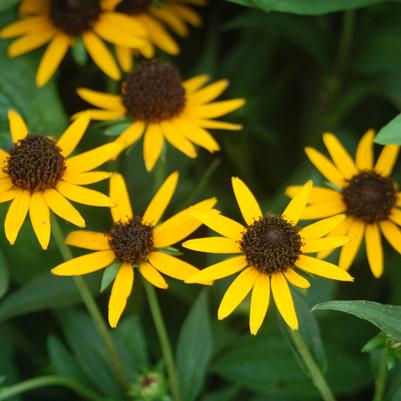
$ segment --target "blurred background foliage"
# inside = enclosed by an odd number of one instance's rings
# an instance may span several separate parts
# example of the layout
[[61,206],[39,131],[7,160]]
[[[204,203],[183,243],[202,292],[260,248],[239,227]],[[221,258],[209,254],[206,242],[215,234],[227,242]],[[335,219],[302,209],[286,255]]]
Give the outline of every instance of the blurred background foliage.
[[[305,156],[303,149],[308,144],[322,149],[321,133],[327,130],[334,131],[353,153],[359,137],[369,128],[379,129],[398,114],[401,104],[401,3],[396,1],[368,0],[213,0],[202,12],[204,23],[201,29],[192,31],[190,39],[180,40],[181,56],[170,60],[178,66],[185,78],[206,72],[214,79],[227,78],[231,81],[228,97],[245,97],[248,105],[231,116],[232,121],[244,123],[242,133],[215,133],[223,151],[213,156],[202,150],[194,162],[169,147],[165,153],[167,171],[180,170],[180,183],[169,213],[194,201],[215,195],[224,214],[240,218],[230,185],[230,176],[238,175],[252,188],[266,210],[279,211],[287,201],[282,191],[288,184],[299,184],[311,177],[317,185],[322,181]],[[53,242],[47,252],[41,251],[27,223],[15,246],[10,247],[2,234],[0,239],[0,400],[5,396],[1,389],[24,380],[51,375],[50,384],[23,395],[9,396],[11,400],[122,400],[127,399],[111,369],[106,351],[81,303],[71,279],[51,276],[48,271],[62,260]],[[158,292],[175,351],[185,401],[319,401],[319,396],[295,357],[273,307],[258,337],[248,335],[247,302],[230,318],[222,322],[216,320],[217,306],[229,280],[216,284],[212,290],[170,281],[169,292]],[[338,400],[353,401],[372,399],[378,352],[372,347],[362,354],[363,347],[379,330],[363,320],[331,311],[309,312],[316,303],[337,299],[361,299],[393,304],[401,304],[401,257],[387,246],[384,277],[374,280],[368,268],[363,250],[351,270],[357,280],[353,285],[315,279],[307,297],[305,293],[295,296],[302,332],[316,359],[325,371]],[[7,149],[10,145],[6,111],[11,106],[23,115],[33,133],[57,136],[65,129],[69,115],[86,107],[75,93],[78,86],[115,91],[119,88],[89,63],[83,66],[76,65],[71,55],[65,60],[57,76],[43,89],[35,88],[34,77],[41,51],[11,60],[6,55],[7,40],[0,43],[0,145]],[[141,380],[150,370],[164,374],[160,350],[141,283],[138,279],[125,316],[113,335],[122,359],[132,399],[147,399],[141,392]],[[135,210],[140,213],[151,198],[154,189],[144,168],[141,143],[135,146],[114,165],[126,176]],[[119,129],[94,122],[83,141],[81,150],[107,141]],[[90,229],[106,230],[111,223],[108,211],[81,208]],[[401,401],[401,366],[395,366],[390,373],[384,401]],[[16,18],[15,0],[0,0],[0,27]],[[200,268],[214,262],[214,258],[185,251],[186,257]],[[96,273],[86,278],[94,293],[99,293],[101,275]],[[106,312],[108,295],[107,289],[96,298],[102,311]],[[7,206],[0,205],[1,222]],[[395,178],[400,182],[400,170],[395,169]],[[63,225],[66,233],[74,227]],[[169,400],[166,395],[154,399]]]

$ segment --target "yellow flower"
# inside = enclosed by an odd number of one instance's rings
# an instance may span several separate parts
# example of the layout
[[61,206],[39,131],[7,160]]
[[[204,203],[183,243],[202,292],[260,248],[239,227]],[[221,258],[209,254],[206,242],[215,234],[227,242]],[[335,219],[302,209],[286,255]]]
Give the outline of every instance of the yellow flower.
[[113,79],[119,80],[121,76],[119,69],[111,53],[103,41],[104,40],[113,44],[133,48],[149,47],[146,29],[140,22],[134,24],[128,16],[108,9],[109,0],[23,0],[19,9],[22,19],[3,28],[0,32],[0,38],[9,38],[20,37],[9,46],[8,53],[10,57],[16,57],[48,44],[40,63],[36,77],[36,82],[39,87],[45,85],[55,72],[68,50],[73,45],[77,37],[82,37],[83,44],[93,60],[102,71]]
[[288,282],[299,288],[307,288],[311,285],[306,278],[299,274],[299,270],[326,278],[344,281],[353,281],[352,277],[346,272],[335,265],[304,254],[340,247],[348,241],[347,237],[322,238],[341,222],[344,216],[338,216],[320,221],[303,228],[298,227],[299,218],[307,203],[312,187],[312,181],[307,182],[289,204],[281,215],[263,214],[257,201],[247,186],[238,178],[233,178],[232,183],[235,196],[246,225],[245,226],[224,216],[207,214],[195,210],[193,214],[209,228],[223,236],[195,239],[184,242],[182,246],[196,251],[238,255],[208,267],[186,280],[187,283],[204,283],[219,279],[241,272],[234,280],[226,292],[218,309],[218,320],[223,319],[232,313],[248,294],[252,290],[250,309],[250,332],[256,335],[263,322],[269,306],[270,289],[279,312],[287,324],[294,330],[298,328],[298,320]]
[[189,157],[195,158],[197,154],[193,144],[199,145],[211,152],[219,150],[219,146],[207,130],[209,128],[231,130],[240,130],[242,125],[219,121],[215,119],[241,107],[246,102],[242,99],[236,99],[213,102],[228,86],[228,81],[223,80],[204,86],[208,79],[204,74],[183,82],[179,74],[170,64],[160,61],[142,62],[141,64],[128,78],[122,88],[121,95],[113,95],[82,88],[78,90],[78,94],[89,103],[102,109],[90,109],[91,118],[98,120],[113,121],[126,116],[134,121],[121,135],[116,141],[127,147],[133,144],[144,134],[144,156],[146,168],[149,171],[153,169],[163,149],[165,139],[173,146]]
[[[400,194],[397,190],[398,185],[393,182],[390,177],[398,156],[399,150],[398,145],[388,145],[384,147],[378,159],[374,164],[373,140],[375,135],[373,130],[369,130],[364,134],[358,145],[354,161],[338,139],[331,133],[323,134],[323,140],[331,157],[331,161],[315,149],[308,147],[305,150],[310,160],[325,178],[332,184],[330,188],[322,187],[315,187],[312,191],[308,206],[302,215],[302,219],[315,219],[344,213],[348,216],[330,235],[347,235],[352,240],[342,248],[339,260],[339,266],[344,269],[349,269],[361,245],[363,238],[365,238],[367,257],[373,275],[377,278],[383,274],[383,252],[380,231],[397,252],[401,253],[401,232],[397,225],[401,225],[401,212],[398,208],[401,204]],[[300,187],[292,186],[287,189],[287,194],[291,197],[295,195]],[[326,251],[318,254],[319,258],[325,258],[331,253]]]
[[35,233],[42,248],[47,249],[51,233],[50,220],[50,210],[62,218],[80,227],[85,227],[85,222],[80,214],[67,199],[86,205],[109,207],[113,205],[110,198],[97,191],[82,186],[108,179],[111,173],[92,170],[110,160],[119,147],[116,143],[107,144],[73,157],[69,157],[81,140],[89,123],[89,115],[84,115],[71,124],[57,142],[45,136],[28,134],[28,129],[20,115],[10,109],[8,113],[13,146],[8,153],[0,148],[0,202],[12,201],[8,210],[4,224],[6,236],[10,243],[14,245],[21,227],[28,213]]
[[[147,58],[154,57],[154,45],[167,53],[173,55],[177,55],[180,50],[178,45],[165,27],[166,26],[181,37],[185,37],[189,35],[188,24],[198,28],[202,24],[202,20],[198,13],[193,10],[190,5],[202,6],[206,5],[206,0],[165,0],[159,5],[154,5],[151,0],[111,0],[108,5],[114,10],[125,14],[129,16],[134,24],[140,24],[144,26],[147,32],[151,45],[138,50]],[[131,71],[133,67],[133,56],[136,51],[125,46],[116,46],[116,55],[122,69],[127,72]]]
[[132,291],[134,280],[134,268],[138,267],[142,276],[154,286],[164,289],[168,287],[167,283],[161,273],[179,280],[184,280],[198,271],[195,267],[169,254],[163,249],[177,243],[200,227],[201,223],[189,213],[190,209],[211,213],[211,209],[217,201],[213,198],[203,201],[178,213],[160,224],[161,217],[168,206],[175,191],[179,176],[177,171],[168,177],[155,195],[142,216],[133,214],[128,192],[123,177],[119,174],[113,174],[110,180],[110,196],[117,206],[110,209],[114,223],[107,233],[87,231],[76,231],[69,234],[66,239],[66,244],[95,251],[60,264],[52,270],[53,275],[70,276],[87,274],[105,268],[114,262],[120,263],[113,285],[109,302],[108,318],[111,327],[116,327],[126,305],[128,298]]

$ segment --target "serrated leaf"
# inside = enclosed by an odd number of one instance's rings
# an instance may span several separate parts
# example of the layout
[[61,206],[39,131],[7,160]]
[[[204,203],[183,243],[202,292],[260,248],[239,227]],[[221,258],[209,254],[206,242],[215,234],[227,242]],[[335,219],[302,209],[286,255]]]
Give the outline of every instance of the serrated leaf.
[[401,144],[401,114],[399,114],[382,128],[380,130],[375,138],[375,142],[381,144]]
[[187,316],[182,325],[177,346],[177,368],[180,379],[180,383],[182,395],[186,401],[194,401],[202,389],[212,352],[212,342],[208,306],[207,291],[202,291],[191,308]]
[[324,303],[318,304],[314,306],[313,310],[334,310],[347,313],[370,322],[381,330],[401,341],[401,306],[384,305],[379,303],[368,301],[330,301]]

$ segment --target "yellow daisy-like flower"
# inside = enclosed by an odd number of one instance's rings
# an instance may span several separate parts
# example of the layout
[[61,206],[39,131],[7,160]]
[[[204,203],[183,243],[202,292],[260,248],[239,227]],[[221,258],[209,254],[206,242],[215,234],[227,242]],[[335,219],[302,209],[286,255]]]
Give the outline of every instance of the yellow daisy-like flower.
[[183,82],[179,74],[174,67],[163,61],[151,61],[142,63],[128,78],[122,88],[121,95],[113,95],[82,88],[78,90],[78,94],[89,103],[102,109],[90,109],[91,117],[96,120],[113,121],[125,116],[133,120],[132,124],[122,133],[116,141],[127,147],[132,145],[144,134],[144,158],[147,171],[153,169],[163,149],[165,139],[173,146],[189,157],[195,158],[197,154],[193,143],[213,152],[220,149],[218,144],[206,129],[211,128],[229,130],[240,130],[243,126],[236,124],[214,120],[239,108],[245,103],[244,99],[236,99],[213,102],[228,86],[228,81],[223,80],[204,86],[208,79],[204,74]]
[[176,279],[184,280],[198,271],[195,267],[167,253],[164,249],[180,241],[200,227],[201,223],[191,215],[190,210],[194,210],[212,213],[211,208],[216,204],[216,199],[212,198],[201,202],[178,213],[160,224],[159,223],[175,191],[179,176],[177,171],[168,177],[155,195],[142,216],[134,215],[124,179],[120,174],[113,174],[110,180],[110,196],[117,206],[110,209],[114,223],[107,233],[87,231],[76,231],[69,234],[66,239],[66,244],[95,251],[60,264],[52,270],[53,275],[70,276],[87,274],[105,268],[114,262],[120,263],[113,285],[109,302],[108,318],[111,327],[116,327],[126,305],[128,298],[132,291],[134,280],[134,268],[138,267],[142,276],[150,283],[159,288],[166,289],[168,285],[161,273]]
[[9,38],[20,37],[9,46],[8,53],[10,57],[16,57],[48,44],[38,68],[36,82],[39,87],[45,85],[55,72],[70,47],[74,45],[75,39],[81,37],[84,45],[90,56],[100,69],[112,79],[119,80],[121,75],[116,62],[104,41],[117,45],[133,48],[145,48],[150,46],[147,37],[147,29],[139,22],[134,23],[127,15],[108,9],[110,0],[23,0],[20,6],[20,14],[22,19],[3,28],[0,32],[0,38]]
[[[141,54],[148,58],[154,56],[154,45],[169,54],[173,55],[177,55],[180,50],[178,45],[165,27],[169,27],[172,31],[182,37],[189,36],[188,24],[196,27],[200,27],[202,23],[201,16],[189,6],[202,6],[206,5],[206,0],[165,0],[160,4],[156,5],[150,0],[114,0],[109,3],[112,9],[118,12],[128,15],[135,24],[142,24],[146,29],[148,38],[152,45],[145,48],[140,49]],[[116,55],[122,69],[126,72],[132,71],[133,66],[133,56],[136,51],[125,46],[116,46]]]
[[8,114],[13,145],[9,152],[0,149],[0,202],[12,201],[8,210],[4,223],[6,238],[13,245],[28,213],[35,233],[42,248],[47,249],[51,233],[50,218],[50,210],[62,218],[80,227],[85,227],[85,221],[69,200],[87,205],[109,207],[113,206],[111,199],[98,191],[86,188],[83,186],[104,180],[110,177],[110,173],[101,171],[91,171],[111,159],[119,149],[119,145],[115,143],[107,144],[73,157],[69,157],[81,140],[90,121],[88,115],[84,115],[71,124],[57,141],[45,136],[28,134],[28,129],[20,115],[10,109]]
[[270,289],[279,312],[287,324],[294,330],[298,328],[298,321],[288,282],[297,287],[307,288],[311,285],[308,280],[298,273],[301,271],[336,280],[347,281],[353,280],[349,274],[335,265],[304,254],[340,247],[348,241],[348,237],[340,236],[328,238],[324,236],[339,224],[345,216],[337,216],[320,221],[303,228],[297,225],[300,217],[308,201],[312,188],[312,181],[307,182],[289,204],[281,215],[263,214],[257,201],[247,186],[238,178],[233,178],[232,183],[235,196],[246,225],[245,226],[224,216],[207,214],[193,210],[193,215],[209,228],[223,236],[195,239],[184,242],[183,246],[189,249],[209,253],[240,254],[208,267],[188,279],[187,283],[204,283],[219,279],[241,272],[234,280],[226,292],[218,309],[218,320],[223,319],[232,313],[248,294],[252,290],[250,309],[250,332],[256,335],[263,322],[268,309],[270,297]]
[[[305,149],[307,156],[324,177],[332,184],[331,188],[321,187],[313,188],[309,204],[300,218],[305,219],[315,219],[344,213],[348,216],[330,235],[347,235],[352,240],[343,247],[340,254],[339,265],[342,269],[347,269],[351,266],[364,238],[366,245],[367,257],[373,275],[377,278],[383,274],[383,252],[380,231],[395,250],[401,253],[401,229],[397,226],[401,225],[401,199],[397,184],[391,180],[390,176],[398,157],[399,145],[388,145],[384,147],[378,159],[374,163],[374,155],[373,142],[375,134],[373,130],[368,130],[359,142],[354,160],[336,137],[330,133],[323,134],[323,140],[331,157],[332,161],[316,150],[309,147]],[[292,186],[287,189],[287,194],[291,197],[297,193],[300,187]],[[319,252],[318,257],[323,258],[327,257],[331,252]]]

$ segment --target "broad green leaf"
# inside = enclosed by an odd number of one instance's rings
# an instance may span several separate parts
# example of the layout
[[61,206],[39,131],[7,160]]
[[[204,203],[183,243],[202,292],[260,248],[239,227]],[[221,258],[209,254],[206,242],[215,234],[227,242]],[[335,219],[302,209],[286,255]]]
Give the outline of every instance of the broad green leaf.
[[212,341],[208,306],[207,291],[202,291],[194,303],[182,325],[177,346],[177,368],[180,379],[181,390],[183,398],[187,401],[191,401],[195,400],[202,388],[212,351]]
[[314,306],[313,310],[335,310],[347,313],[368,321],[379,328],[381,330],[387,333],[401,341],[401,306],[384,305],[379,303],[368,301],[331,301],[323,303]]
[[244,6],[252,7],[256,7],[268,12],[273,11],[286,12],[305,15],[318,15],[364,7],[387,2],[389,0],[227,0]]
[[399,114],[388,123],[380,130],[375,138],[375,142],[382,144],[401,144],[401,114]]
[[2,298],[6,293],[8,289],[9,285],[9,269],[7,261],[3,253],[2,249],[0,249],[0,298]]

